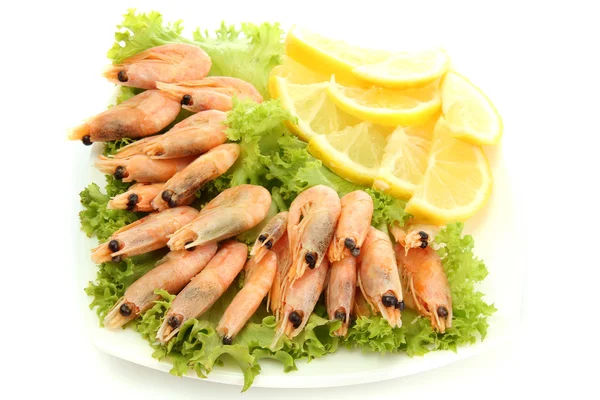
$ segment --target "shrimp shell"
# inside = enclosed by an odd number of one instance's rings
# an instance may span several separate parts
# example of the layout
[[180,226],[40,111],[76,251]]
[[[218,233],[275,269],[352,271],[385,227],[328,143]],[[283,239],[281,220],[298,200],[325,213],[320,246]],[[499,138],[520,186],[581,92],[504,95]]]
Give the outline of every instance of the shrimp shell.
[[334,332],[338,336],[344,336],[347,334],[350,321],[350,316],[356,291],[357,275],[357,270],[356,259],[353,257],[346,257],[341,260],[331,264],[326,295],[327,310],[330,320],[342,320],[342,326]]
[[224,190],[203,208],[197,218],[181,228],[171,236],[168,245],[171,250],[178,250],[225,239],[246,231],[259,224],[266,216],[271,204],[270,192],[261,186],[249,185],[241,185]]
[[259,262],[253,257],[246,263],[245,267],[246,273],[243,287],[236,295],[225,311],[218,324],[216,331],[223,339],[223,344],[231,344],[232,338],[236,336],[256,311],[271,288],[277,266],[277,256],[271,251],[267,251]]
[[170,207],[175,207],[188,202],[194,198],[197,191],[206,183],[218,177],[227,171],[236,161],[240,153],[240,145],[233,143],[218,146],[196,159],[185,168],[170,178],[163,186],[160,196],[157,196],[151,203],[154,208],[158,210],[164,210]]
[[109,209],[124,209],[129,211],[148,212],[153,212],[154,208],[150,204],[153,199],[160,193],[163,183],[146,184],[144,183],[137,183],[133,185],[125,192],[116,196],[108,202],[107,207]]
[[154,160],[145,155],[139,154],[128,158],[118,159],[109,158],[101,155],[95,163],[95,167],[103,173],[113,175],[124,182],[130,182],[153,183],[166,182],[193,162],[196,157],[194,156],[177,159],[161,160]]
[[[191,221],[198,216],[198,211],[191,207],[183,206],[163,211],[165,212],[150,214],[118,230],[104,243],[92,250],[92,260],[97,264],[113,260],[120,259],[150,252],[166,246],[169,236],[178,229]],[[115,251],[111,247],[116,247],[119,249]]]
[[398,221],[390,224],[389,229],[396,242],[400,243],[404,248],[407,255],[410,248],[425,248],[429,245],[434,242],[435,237],[439,231],[439,227],[433,225],[421,224],[410,222],[403,228],[400,228]]
[[117,328],[136,318],[150,308],[161,297],[155,294],[155,289],[162,289],[171,294],[177,294],[196,275],[203,269],[215,254],[217,249],[216,244],[210,244],[196,248],[192,251],[181,251],[168,253],[163,259],[158,261],[154,269],[144,275],[133,283],[126,291],[124,295],[107,314],[104,321],[105,326],[109,328]]
[[89,119],[82,124],[72,129],[69,134],[70,140],[82,140],[87,146],[93,142],[103,142],[126,138],[140,138],[152,135],[167,127],[179,114],[181,106],[177,100],[165,93],[158,90],[147,90]]
[[277,256],[277,268],[272,286],[267,299],[267,312],[270,308],[278,321],[280,318],[280,312],[282,309],[282,293],[285,282],[285,280],[292,263],[287,232],[284,232],[283,236],[279,239],[273,247],[272,250]]
[[373,200],[367,193],[361,190],[357,190],[347,194],[341,198],[341,212],[336,229],[334,237],[328,251],[328,255],[330,262],[338,261],[346,257],[354,256],[358,256],[369,229],[373,212]]
[[248,252],[245,244],[233,241],[226,241],[221,247],[205,268],[189,282],[187,286],[176,296],[166,314],[163,322],[157,333],[157,338],[160,342],[165,343],[178,333],[182,324],[189,319],[199,317],[207,311],[229,287],[244,266]]
[[257,262],[261,260],[264,255],[271,249],[286,232],[288,216],[288,212],[281,212],[274,216],[267,224],[258,236],[250,254],[250,255],[254,257]]
[[211,59],[200,47],[188,44],[167,44],[150,48],[109,67],[105,71],[103,75],[111,82],[120,85],[148,89],[155,89],[157,81],[172,83],[187,80],[203,79],[211,69]]

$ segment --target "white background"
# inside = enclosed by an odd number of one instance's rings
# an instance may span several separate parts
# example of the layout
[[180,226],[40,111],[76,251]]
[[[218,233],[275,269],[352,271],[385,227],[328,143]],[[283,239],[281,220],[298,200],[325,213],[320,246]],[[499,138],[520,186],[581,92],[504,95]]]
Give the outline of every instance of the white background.
[[[509,161],[523,170],[513,184],[528,231],[515,233],[514,242],[526,241],[529,249],[523,331],[510,342],[488,352],[430,372],[394,380],[345,388],[293,390],[251,388],[243,398],[424,398],[472,398],[556,394],[566,395],[591,394],[597,389],[598,283],[598,183],[599,44],[598,13],[589,2],[506,2],[489,3],[437,2],[343,2],[342,6],[302,0],[297,2],[230,2],[143,2],[143,9],[163,11],[166,20],[184,19],[189,27],[223,20],[299,21],[328,33],[354,26],[352,40],[375,46],[396,37],[399,49],[421,39],[443,43],[461,62],[463,72],[476,82],[485,82],[485,91],[494,100],[505,120],[505,141],[516,147]],[[100,76],[106,50],[112,45],[114,28],[127,8],[136,2],[55,2],[15,2],[2,6],[1,106],[2,164],[4,187],[2,194],[3,312],[2,390],[13,397],[59,395],[92,398],[188,398],[194,396],[237,397],[240,388],[179,378],[122,361],[96,351],[85,335],[78,315],[80,294],[73,279],[72,226],[76,224],[77,198],[72,186],[73,166],[71,159],[81,144],[65,142],[66,129],[104,108],[110,87]]]

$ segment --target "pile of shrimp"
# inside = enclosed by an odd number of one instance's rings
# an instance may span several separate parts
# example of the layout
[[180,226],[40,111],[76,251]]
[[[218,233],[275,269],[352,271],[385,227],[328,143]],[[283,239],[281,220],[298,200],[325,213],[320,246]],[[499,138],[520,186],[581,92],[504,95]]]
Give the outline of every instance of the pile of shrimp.
[[[89,144],[126,138],[139,139],[110,157],[99,156],[96,168],[126,182],[136,182],[127,191],[112,198],[107,207],[149,213],[145,217],[116,231],[108,240],[91,251],[94,263],[119,262],[126,258],[166,247],[171,251],[155,267],[132,284],[105,317],[105,325],[110,328],[120,328],[146,311],[158,300],[157,288],[176,295],[157,333],[157,340],[164,344],[177,335],[184,321],[202,316],[227,290],[241,271],[245,271],[244,285],[227,308],[215,329],[225,345],[229,345],[264,301],[278,321],[271,348],[275,348],[283,336],[294,338],[303,330],[323,292],[329,319],[342,322],[335,335],[347,336],[351,320],[362,316],[381,315],[393,328],[402,326],[401,312],[409,306],[431,321],[433,328],[442,333],[452,325],[452,301],[447,279],[436,251],[430,246],[438,227],[416,223],[389,226],[395,245],[387,233],[372,227],[373,200],[366,192],[358,190],[340,197],[332,188],[320,185],[309,188],[296,197],[289,209],[267,220],[272,200],[269,191],[261,186],[241,185],[223,191],[200,210],[190,207],[196,193],[205,183],[222,175],[236,162],[240,154],[239,144],[227,143],[224,121],[235,97],[262,101],[260,94],[251,84],[233,77],[207,77],[212,61],[200,47],[184,44],[170,44],[149,49],[108,68],[105,73],[108,80],[117,84],[145,89],[142,93],[90,119],[72,130],[70,137]],[[251,249],[233,238],[260,225],[261,231]],[[164,133],[158,134],[174,121],[182,107],[194,113]]]

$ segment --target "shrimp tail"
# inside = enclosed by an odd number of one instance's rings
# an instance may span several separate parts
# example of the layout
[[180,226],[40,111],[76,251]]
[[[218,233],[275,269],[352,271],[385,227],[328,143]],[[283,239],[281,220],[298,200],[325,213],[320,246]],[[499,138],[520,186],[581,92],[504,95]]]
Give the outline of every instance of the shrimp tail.
[[89,136],[90,134],[90,127],[89,123],[85,122],[73,128],[71,128],[68,132],[68,139],[71,140],[82,140],[85,136]]
[[[126,302],[123,296],[113,307],[106,316],[104,320],[104,324],[107,328],[111,329],[115,329],[124,325],[130,321],[136,318],[139,312],[134,304],[129,302]],[[128,316],[125,316],[121,310],[125,306],[130,311]]]

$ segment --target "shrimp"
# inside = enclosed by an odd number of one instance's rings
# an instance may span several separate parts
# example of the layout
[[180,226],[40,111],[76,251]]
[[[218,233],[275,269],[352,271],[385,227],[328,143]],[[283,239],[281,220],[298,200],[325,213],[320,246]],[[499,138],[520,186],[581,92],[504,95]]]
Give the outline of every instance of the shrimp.
[[252,84],[238,78],[217,76],[211,76],[200,80],[172,83],[157,82],[157,88],[170,94],[180,102],[183,108],[193,112],[197,112],[212,109],[223,111],[228,111],[232,109],[233,105],[233,98],[236,97],[240,100],[245,99],[249,99],[261,104],[263,100],[262,96]]
[[425,248],[432,243],[439,230],[439,227],[431,225],[413,223],[409,223],[405,229],[400,228],[399,222],[394,222],[389,227],[390,232],[396,241],[401,244],[405,249],[407,255],[410,248]]
[[344,336],[347,334],[350,321],[350,315],[354,301],[356,289],[357,274],[356,259],[353,257],[346,257],[331,264],[329,279],[327,286],[326,298],[327,310],[330,320],[338,320],[342,321],[342,326],[334,332],[338,336]]
[[293,262],[286,278],[290,281],[300,278],[305,272],[307,266],[312,269],[319,265],[325,257],[328,248],[332,239],[341,210],[340,200],[336,192],[329,187],[322,185],[317,185],[300,193],[292,203],[289,211],[288,224],[287,228],[290,248]]
[[328,255],[330,262],[338,261],[350,255],[356,257],[360,254],[360,249],[367,235],[371,221],[373,210],[373,200],[366,192],[359,190],[347,194],[341,198],[341,212],[340,216],[333,240],[329,248]]
[[253,257],[246,263],[245,268],[246,273],[243,287],[236,295],[222,316],[217,326],[216,331],[222,338],[223,344],[230,345],[235,337],[256,311],[272,286],[275,273],[277,266],[277,256],[271,251],[267,251],[259,262]]
[[105,242],[92,250],[92,260],[97,264],[109,261],[117,262],[127,257],[143,254],[166,246],[168,241],[168,236],[184,225],[190,222],[198,215],[198,211],[191,207],[183,206],[158,213],[150,214],[118,230]]
[[189,282],[187,286],[176,296],[166,314],[163,322],[157,333],[157,338],[160,342],[165,343],[178,333],[182,324],[189,319],[199,317],[207,311],[229,287],[244,266],[248,252],[245,244],[234,241],[226,241],[221,247],[205,268]]
[[414,248],[407,251],[401,244],[395,244],[395,251],[399,270],[405,293],[405,297],[407,306],[416,310],[422,315],[430,320],[432,327],[442,333],[452,325],[452,298],[448,280],[444,271],[441,260],[437,253],[432,247],[422,248]]
[[250,185],[240,185],[223,191],[207,204],[201,211],[197,218],[181,228],[171,236],[168,245],[171,250],[178,250],[217,241],[231,237],[246,231],[259,224],[266,216],[271,204],[271,196],[267,189],[260,186]]
[[102,172],[106,174],[112,174],[116,178],[126,182],[156,183],[168,181],[178,172],[183,170],[195,160],[196,156],[187,157],[178,159],[160,160],[154,160],[145,155],[138,154],[128,158],[120,159],[116,159],[100,156],[95,163],[95,167]]
[[316,265],[314,269],[310,269],[298,279],[285,288],[283,294],[281,315],[274,338],[270,347],[274,350],[280,338],[284,334],[291,339],[297,336],[302,330],[306,324],[323,290],[327,276],[329,265],[329,261],[325,258],[320,264]]
[[389,324],[393,327],[402,327],[401,312],[404,308],[403,294],[393,247],[388,235],[370,226],[359,260],[360,264],[358,276],[359,286],[365,298],[375,312],[379,311]]
[[123,158],[138,154],[145,154],[154,159],[162,159],[179,158],[204,153],[217,146],[226,142],[227,138],[225,134],[226,125],[224,124],[226,113],[215,110],[208,110],[190,116],[177,124],[165,134],[142,139],[122,148],[115,154],[114,158]]
[[271,308],[278,321],[280,318],[280,312],[282,308],[281,299],[282,301],[282,292],[286,277],[292,262],[289,247],[287,232],[284,232],[283,236],[279,239],[273,247],[272,250],[277,256],[277,268],[272,286],[267,299],[267,311]]
[[188,44],[168,44],[150,48],[107,68],[103,74],[110,82],[120,85],[146,89],[155,89],[157,81],[172,83],[187,80],[203,79],[211,69],[211,59],[200,47]]
[[263,229],[257,239],[251,251],[250,255],[254,257],[258,263],[266,253],[267,254],[283,235],[285,234],[287,226],[288,212],[281,212],[273,217]]
[[103,321],[108,328],[117,328],[136,318],[150,308],[161,297],[153,292],[157,289],[162,289],[171,294],[177,294],[196,275],[206,266],[217,250],[217,244],[210,244],[195,248],[190,251],[169,252],[162,260],[158,261],[154,269],[144,275],[133,283],[125,292],[123,296],[108,313]]
[[184,204],[194,198],[197,191],[206,183],[218,177],[227,171],[234,163],[237,159],[240,153],[240,145],[233,143],[228,144],[223,144],[214,148],[205,154],[199,157],[182,170],[171,177],[164,185],[159,196],[154,199],[151,204],[156,210],[161,210],[178,206]]
[[103,142],[126,138],[140,138],[152,135],[162,130],[175,120],[181,109],[179,102],[167,94],[158,90],[147,90],[89,119],[82,124],[72,129],[69,134],[70,140],[80,140],[86,145],[90,145],[94,142]]
[[147,184],[141,183],[137,183],[133,185],[125,192],[116,196],[108,202],[107,207],[109,209],[125,209],[129,211],[149,212],[153,212],[154,208],[150,204],[153,199],[160,193],[163,183]]

